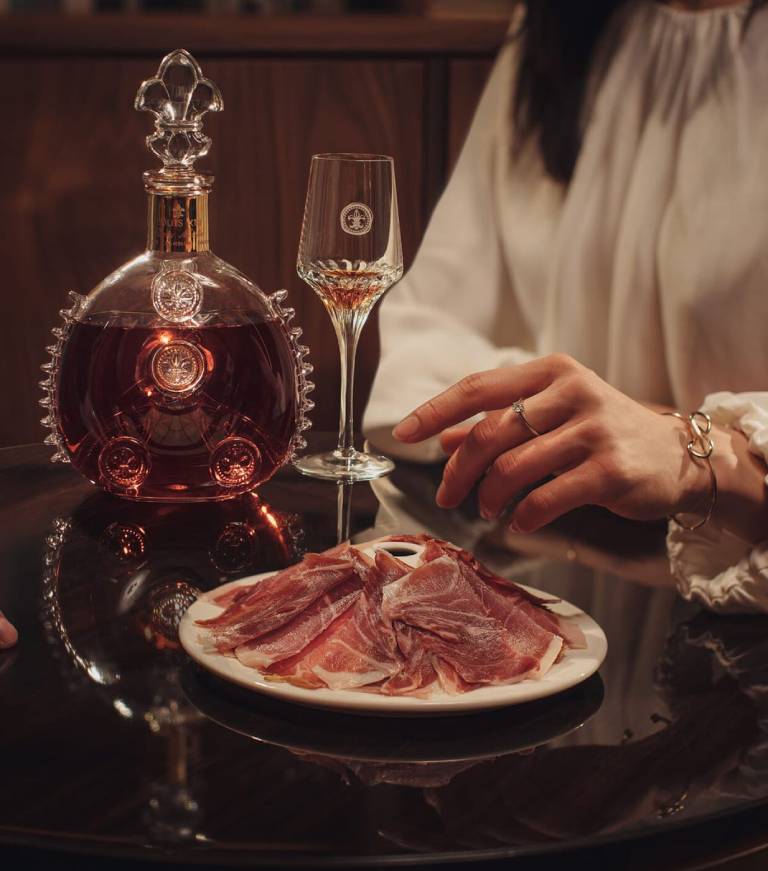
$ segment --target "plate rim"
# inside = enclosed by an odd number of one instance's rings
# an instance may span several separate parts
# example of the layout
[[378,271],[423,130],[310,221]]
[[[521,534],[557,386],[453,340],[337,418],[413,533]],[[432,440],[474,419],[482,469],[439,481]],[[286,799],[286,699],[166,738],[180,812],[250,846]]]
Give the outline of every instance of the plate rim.
[[[219,678],[253,692],[288,702],[321,709],[376,716],[398,715],[419,716],[451,715],[496,709],[537,700],[566,691],[591,677],[601,666],[607,653],[607,639],[602,628],[590,615],[566,600],[556,599],[551,606],[553,611],[572,618],[583,632],[587,641],[587,648],[571,651],[563,661],[555,664],[541,679],[529,679],[516,683],[482,687],[457,695],[440,692],[427,699],[408,696],[390,696],[358,690],[313,689],[298,687],[283,681],[267,681],[257,669],[247,667],[232,657],[206,651],[199,638],[203,631],[194,624],[201,617],[200,608],[218,608],[204,595],[188,606],[179,623],[179,640],[184,650],[198,665]],[[417,559],[424,547],[407,541],[378,539],[354,545],[371,556],[378,549],[390,550],[393,545],[412,548],[411,556],[403,558],[406,562]],[[234,588],[261,581],[281,570],[271,570],[231,581],[211,591],[219,594]],[[544,598],[555,599],[552,595],[542,590],[518,583],[522,589]],[[561,674],[565,667],[574,673]],[[582,667],[578,668],[578,660],[584,660]]]

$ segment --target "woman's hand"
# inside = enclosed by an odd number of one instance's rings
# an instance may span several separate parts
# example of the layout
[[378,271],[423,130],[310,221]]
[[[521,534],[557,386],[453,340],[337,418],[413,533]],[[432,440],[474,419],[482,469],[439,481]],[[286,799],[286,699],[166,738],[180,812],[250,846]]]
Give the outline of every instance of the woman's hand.
[[[692,460],[686,451],[687,429],[678,419],[658,413],[624,395],[572,358],[559,353],[517,366],[471,374],[415,410],[394,429],[393,435],[403,442],[416,442],[440,434],[443,446],[450,454],[436,498],[439,505],[448,509],[459,504],[479,480],[480,512],[488,519],[496,517],[515,496],[536,485],[513,510],[510,526],[518,531],[534,531],[569,511],[586,504],[599,505],[629,519],[648,520],[706,508],[710,483],[707,467]],[[540,436],[534,437],[510,404],[525,397],[525,415]],[[488,415],[477,424],[456,425],[483,411]]]
[[15,645],[18,639],[18,634],[15,628],[0,611],[0,650],[12,647]]

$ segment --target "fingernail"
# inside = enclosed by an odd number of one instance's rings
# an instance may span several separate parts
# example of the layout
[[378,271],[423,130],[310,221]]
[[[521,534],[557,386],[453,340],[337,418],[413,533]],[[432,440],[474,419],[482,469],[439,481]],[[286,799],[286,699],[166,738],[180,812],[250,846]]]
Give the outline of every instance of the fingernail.
[[521,531],[518,526],[514,519],[508,523],[508,527],[509,531],[513,532],[518,533]]
[[395,438],[400,439],[407,439],[417,435],[419,428],[419,419],[414,415],[409,415],[394,428],[392,433]]
[[438,506],[443,507],[447,507],[444,503],[446,490],[445,485],[441,482],[436,493],[435,500]]
[[491,521],[498,515],[494,512],[484,506],[480,506],[480,511],[481,517],[487,521]]

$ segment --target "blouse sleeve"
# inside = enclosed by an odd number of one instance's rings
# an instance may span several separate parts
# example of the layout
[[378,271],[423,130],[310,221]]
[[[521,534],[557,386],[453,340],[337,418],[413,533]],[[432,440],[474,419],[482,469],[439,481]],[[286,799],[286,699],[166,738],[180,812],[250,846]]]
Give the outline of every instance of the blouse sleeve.
[[[713,521],[694,531],[686,531],[671,520],[666,543],[672,570],[677,582],[679,591],[686,599],[697,602],[714,611],[725,613],[768,613],[768,539],[757,545],[751,545],[720,529]],[[738,429],[749,439],[749,449],[768,464],[768,392],[739,393],[719,392],[708,396],[701,408],[712,417],[713,423]]]
[[[436,439],[414,446],[404,446],[391,438],[391,428],[409,411],[469,373],[525,361],[534,355],[520,346],[528,335],[515,301],[500,242],[496,207],[497,161],[504,150],[508,161],[508,133],[514,46],[504,47],[490,76],[453,175],[434,212],[413,266],[385,299],[380,310],[381,358],[363,424],[366,435],[374,444],[389,453],[413,460],[433,461],[443,456]],[[500,309],[504,308],[505,338],[513,346],[500,348],[494,341]]]

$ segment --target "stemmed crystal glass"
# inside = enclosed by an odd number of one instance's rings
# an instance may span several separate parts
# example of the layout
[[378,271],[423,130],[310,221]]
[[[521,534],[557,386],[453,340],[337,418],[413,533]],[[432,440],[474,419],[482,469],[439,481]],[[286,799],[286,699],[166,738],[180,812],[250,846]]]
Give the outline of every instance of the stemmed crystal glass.
[[375,303],[402,275],[403,267],[393,158],[383,155],[342,153],[316,155],[312,157],[297,265],[298,273],[317,293],[329,314],[337,335],[341,358],[341,392],[338,448],[331,452],[300,457],[295,465],[304,475],[347,482],[375,479],[390,472],[395,466],[388,458],[355,450],[353,435],[353,394],[356,351],[360,334]]

